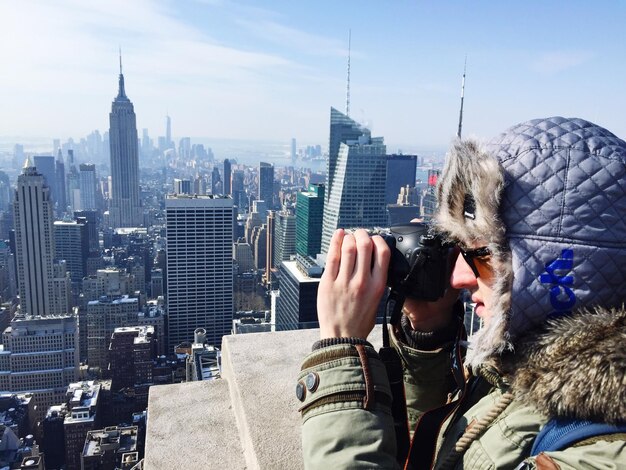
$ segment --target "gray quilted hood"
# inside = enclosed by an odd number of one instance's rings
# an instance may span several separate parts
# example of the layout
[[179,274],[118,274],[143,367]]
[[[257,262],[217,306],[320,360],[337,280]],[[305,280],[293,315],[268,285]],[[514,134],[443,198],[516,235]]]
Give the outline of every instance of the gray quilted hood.
[[477,365],[514,347],[516,341],[524,332],[553,318],[562,317],[582,308],[622,306],[626,299],[626,143],[605,129],[584,120],[553,117],[533,120],[514,126],[483,147],[474,141],[456,141],[448,157],[438,187],[439,206],[434,225],[450,239],[470,247],[478,243],[487,243],[492,251],[497,280],[493,290],[497,300],[490,324],[471,337],[467,360],[468,365]]

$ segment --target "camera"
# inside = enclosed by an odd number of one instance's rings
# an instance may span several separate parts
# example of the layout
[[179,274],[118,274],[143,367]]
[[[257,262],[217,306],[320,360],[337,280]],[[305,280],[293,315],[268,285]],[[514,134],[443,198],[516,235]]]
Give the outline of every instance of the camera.
[[391,226],[388,232],[379,233],[391,249],[391,255],[388,272],[387,284],[392,290],[403,296],[421,300],[434,301],[442,297],[448,288],[452,265],[451,251],[453,246],[443,242],[441,236],[430,231],[428,225],[420,222],[412,222],[407,224]]

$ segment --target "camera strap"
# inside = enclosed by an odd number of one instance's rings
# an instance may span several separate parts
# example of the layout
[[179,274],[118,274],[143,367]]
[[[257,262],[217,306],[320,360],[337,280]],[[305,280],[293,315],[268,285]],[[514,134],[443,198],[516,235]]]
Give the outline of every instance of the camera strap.
[[391,346],[390,343],[387,319],[389,315],[391,325],[397,324],[402,312],[402,307],[404,303],[405,297],[392,289],[385,304],[385,311],[383,319],[383,347],[379,350],[379,355],[385,366],[389,382],[392,395],[392,402],[391,409],[396,437],[397,449],[396,458],[399,464],[403,466],[408,454],[410,445],[410,437],[408,425],[408,418],[404,386],[402,361],[396,349]]

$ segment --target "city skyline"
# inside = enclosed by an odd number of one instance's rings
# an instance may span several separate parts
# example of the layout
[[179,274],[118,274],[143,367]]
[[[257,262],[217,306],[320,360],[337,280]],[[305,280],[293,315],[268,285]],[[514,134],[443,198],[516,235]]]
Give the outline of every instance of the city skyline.
[[391,150],[410,144],[446,146],[456,133],[463,62],[468,57],[464,134],[488,138],[517,122],[543,115],[580,116],[620,132],[626,125],[620,111],[625,105],[618,78],[626,66],[613,59],[622,55],[626,46],[622,25],[626,12],[621,4],[588,5],[576,2],[544,5],[539,2],[494,5],[484,2],[463,5],[399,2],[389,6],[372,2],[296,4],[264,2],[263,7],[215,0],[174,3],[146,0],[131,3],[84,4],[69,0],[54,5],[26,2],[0,5],[2,50],[0,60],[9,65],[0,76],[0,89],[6,93],[0,123],[5,136],[74,138],[108,126],[102,108],[116,93],[109,77],[116,71],[118,47],[122,46],[128,89],[140,113],[138,128],[149,128],[153,135],[165,135],[166,114],[172,117],[172,136],[175,141],[184,136],[285,141],[326,142],[326,118],[329,106],[345,109],[348,30],[352,30],[351,91],[351,117],[368,125],[376,135],[385,135]]

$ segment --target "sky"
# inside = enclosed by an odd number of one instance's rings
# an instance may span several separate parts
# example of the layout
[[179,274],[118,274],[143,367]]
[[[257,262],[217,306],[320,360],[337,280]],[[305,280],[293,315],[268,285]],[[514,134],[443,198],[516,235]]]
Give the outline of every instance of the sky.
[[118,50],[121,46],[127,96],[134,102],[138,129],[148,128],[152,138],[164,134],[165,114],[171,115],[173,137],[290,141],[327,145],[330,106],[345,112],[348,39],[351,30],[350,116],[370,127],[374,136],[384,136],[388,147],[417,146],[447,147],[457,131],[463,66],[467,57],[463,135],[488,139],[512,125],[533,118],[556,115],[585,118],[607,128],[621,137],[626,137],[626,1],[519,1],[515,2],[366,0],[266,1],[189,0],[23,1],[0,0],[0,138],[81,138],[95,129],[107,131],[111,101],[117,93],[119,66]]

